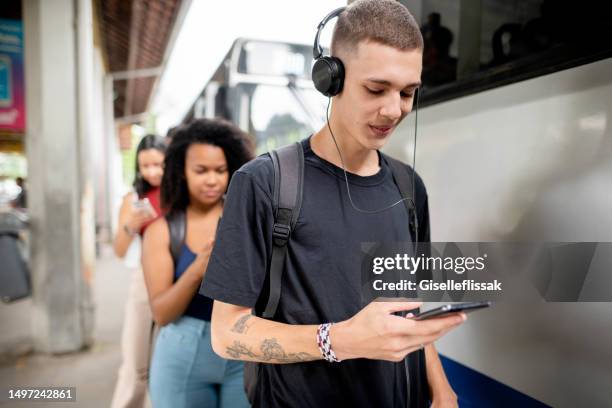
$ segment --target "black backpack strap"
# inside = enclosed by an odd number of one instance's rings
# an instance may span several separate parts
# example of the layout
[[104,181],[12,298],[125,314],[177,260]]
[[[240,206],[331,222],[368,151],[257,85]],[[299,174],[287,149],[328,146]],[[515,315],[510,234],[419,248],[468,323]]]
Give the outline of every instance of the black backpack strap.
[[269,294],[267,303],[262,316],[269,319],[273,318],[278,306],[280,298],[282,276],[287,254],[287,245],[292,231],[297,221],[301,207],[302,199],[304,163],[302,144],[298,142],[270,152],[274,169],[274,194],[273,201],[274,217],[272,254],[269,275]]
[[176,266],[180,257],[181,249],[185,239],[186,230],[186,225],[185,212],[183,211],[165,215],[165,217],[168,225],[170,241],[170,250],[175,267]]
[[413,194],[414,190],[412,175],[407,171],[405,164],[387,155],[382,154],[389,165],[391,169],[394,180],[400,191],[400,195],[404,198],[411,198],[403,201],[409,217],[410,231],[413,238],[413,242],[417,242],[418,238],[417,234],[418,230],[418,218],[415,199]]

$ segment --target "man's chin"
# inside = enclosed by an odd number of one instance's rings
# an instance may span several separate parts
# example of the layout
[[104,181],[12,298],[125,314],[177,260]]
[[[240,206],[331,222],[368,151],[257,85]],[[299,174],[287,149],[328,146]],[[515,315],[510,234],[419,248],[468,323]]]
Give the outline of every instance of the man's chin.
[[370,137],[365,138],[363,145],[365,147],[370,150],[378,150],[382,148],[388,141],[391,135],[390,133],[389,135],[388,135],[384,137],[378,137],[374,138]]
[[364,136],[365,145],[369,149],[373,150],[382,148],[388,141],[395,130],[395,127],[391,128],[384,134],[374,131],[368,126]]

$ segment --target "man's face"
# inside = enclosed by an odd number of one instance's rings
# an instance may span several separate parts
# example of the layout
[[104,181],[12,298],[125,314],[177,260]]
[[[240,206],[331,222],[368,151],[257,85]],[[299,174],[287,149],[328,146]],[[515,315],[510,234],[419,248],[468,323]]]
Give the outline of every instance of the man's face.
[[422,50],[403,51],[386,45],[370,41],[363,41],[358,44],[357,52],[341,57],[345,66],[345,80],[342,92],[334,98],[334,111],[341,133],[365,148],[372,150],[381,148],[401,121],[411,110],[416,87],[420,84],[422,65]]

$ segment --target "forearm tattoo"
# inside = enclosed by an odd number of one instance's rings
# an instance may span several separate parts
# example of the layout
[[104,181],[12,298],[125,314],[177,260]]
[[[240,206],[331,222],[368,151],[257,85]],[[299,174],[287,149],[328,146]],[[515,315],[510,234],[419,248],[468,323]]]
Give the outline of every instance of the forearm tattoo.
[[287,354],[274,337],[270,339],[265,339],[260,346],[263,361],[274,361],[284,363],[288,363],[310,361],[315,358],[308,353],[304,352]]
[[246,334],[249,328],[247,321],[253,316],[251,315],[245,315],[238,319],[238,320],[232,328],[231,331],[236,333],[245,334]]
[[239,341],[235,340],[233,344],[226,349],[227,354],[231,357],[235,359],[240,359],[243,357],[257,358],[257,355],[251,351],[249,347]]
[[235,340],[233,344],[226,349],[227,354],[234,359],[243,359],[246,357],[265,362],[278,363],[293,363],[310,361],[318,359],[306,352],[292,353],[287,354],[274,337],[269,339],[264,339],[260,346],[260,354],[254,352],[245,344],[239,341]]

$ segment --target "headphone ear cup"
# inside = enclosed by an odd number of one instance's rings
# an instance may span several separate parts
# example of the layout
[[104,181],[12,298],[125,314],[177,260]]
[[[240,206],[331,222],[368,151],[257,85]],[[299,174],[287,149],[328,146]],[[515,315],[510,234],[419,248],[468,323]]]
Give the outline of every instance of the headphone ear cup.
[[342,62],[339,58],[327,56],[316,59],[312,69],[312,78],[315,88],[325,96],[330,97],[337,95],[342,91],[344,79],[344,67]]

